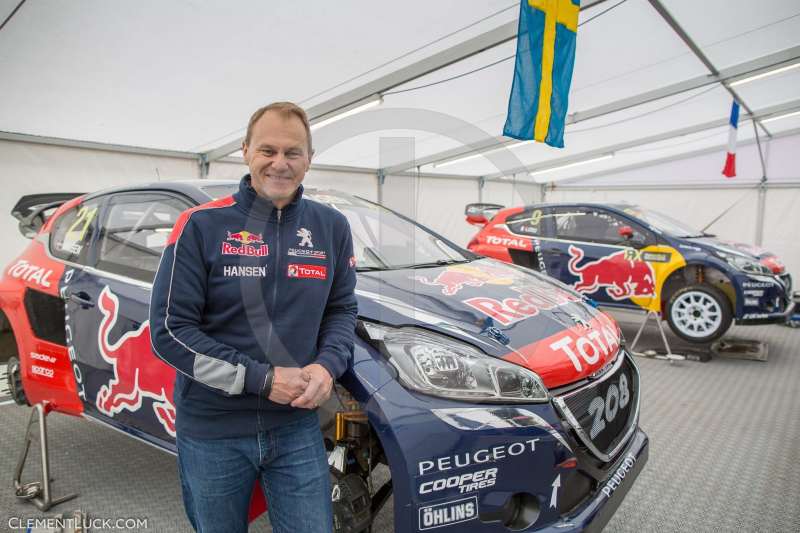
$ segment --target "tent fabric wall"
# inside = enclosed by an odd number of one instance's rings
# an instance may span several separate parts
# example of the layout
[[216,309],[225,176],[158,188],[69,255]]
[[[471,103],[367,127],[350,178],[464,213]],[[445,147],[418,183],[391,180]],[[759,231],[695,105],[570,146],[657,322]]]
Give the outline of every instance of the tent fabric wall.
[[482,200],[485,203],[494,203],[503,205],[507,207],[524,205],[536,203],[541,201],[541,187],[539,184],[516,181],[487,181],[484,185]]
[[[749,144],[737,148],[736,166],[738,176],[729,180],[722,177],[721,172],[725,159],[725,150],[721,149],[695,156],[688,156],[662,163],[656,163],[629,170],[611,170],[594,174],[584,179],[572,179],[563,182],[555,181],[556,187],[562,183],[572,185],[599,186],[612,185],[616,186],[661,185],[675,186],[702,183],[711,184],[720,188],[745,182],[758,182],[763,175],[757,145]],[[761,140],[767,166],[767,173],[769,180],[775,182],[800,181],[800,170],[796,164],[798,148],[800,144],[800,134],[767,141]]]
[[[26,240],[18,233],[16,221],[10,215],[11,208],[22,195],[45,192],[92,191],[114,186],[170,179],[197,179],[198,167],[194,160],[131,154],[0,140],[0,174],[5,180],[6,195],[0,201],[0,227],[4,230],[0,239],[0,265],[7,265],[25,246]],[[605,179],[570,183],[547,192],[546,201],[630,202],[667,212],[700,229],[737,200],[741,202],[708,229],[724,238],[751,243],[755,241],[758,194],[755,181],[744,177],[729,181],[716,177],[715,185],[682,189],[669,180],[701,165],[707,158],[713,160],[715,169],[722,160],[717,154],[708,154],[615,175],[625,188],[604,186]],[[477,180],[398,176],[388,176],[383,186],[382,196],[384,204],[423,223],[460,245],[465,245],[477,230],[463,220],[464,205],[480,200],[510,207],[541,202],[541,184],[517,181],[487,181],[480,196]],[[788,138],[771,141],[768,160],[769,173],[783,188],[769,188],[766,194],[763,246],[778,254],[795,276],[800,276],[800,247],[790,229],[800,227],[800,187],[793,161],[795,142]],[[379,199],[377,177],[369,172],[353,172],[311,168],[304,182],[307,187],[339,190],[375,201]],[[248,170],[242,163],[220,162],[210,164],[209,179],[238,179]],[[750,188],[724,188],[728,185],[746,185]]]
[[423,178],[389,175],[385,180],[382,193],[383,205],[413,219],[427,226],[461,246],[465,246],[474,233],[474,228],[466,223],[463,217],[464,205],[478,200],[477,182],[473,180],[430,178]]

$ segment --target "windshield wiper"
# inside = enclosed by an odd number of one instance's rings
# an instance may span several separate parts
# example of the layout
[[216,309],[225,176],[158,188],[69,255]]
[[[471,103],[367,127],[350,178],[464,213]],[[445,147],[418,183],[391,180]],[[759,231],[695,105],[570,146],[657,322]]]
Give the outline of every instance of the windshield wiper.
[[421,263],[409,265],[402,267],[398,267],[401,268],[417,269],[422,268],[430,268],[455,264],[467,263],[471,261],[471,259],[455,260],[457,259],[440,259],[433,262]]
[[377,266],[362,266],[360,267],[356,267],[356,272],[380,271],[387,270],[389,269],[387,267]]

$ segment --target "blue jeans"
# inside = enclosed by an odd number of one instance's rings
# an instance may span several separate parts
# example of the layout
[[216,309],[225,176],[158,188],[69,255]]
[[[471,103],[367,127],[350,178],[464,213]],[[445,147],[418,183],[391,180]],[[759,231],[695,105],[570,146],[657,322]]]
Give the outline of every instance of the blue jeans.
[[177,434],[178,458],[184,504],[188,518],[198,533],[239,533],[248,531],[247,514],[254,484],[258,478],[267,500],[269,517],[274,533],[304,532],[311,533],[331,533],[333,525],[330,478],[326,454],[316,412],[291,423],[247,437],[201,440]]

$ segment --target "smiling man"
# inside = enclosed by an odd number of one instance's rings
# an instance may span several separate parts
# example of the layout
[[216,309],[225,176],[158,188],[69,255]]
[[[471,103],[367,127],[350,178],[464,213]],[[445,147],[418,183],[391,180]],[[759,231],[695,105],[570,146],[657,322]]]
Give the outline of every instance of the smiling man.
[[177,447],[184,503],[189,520],[197,531],[245,532],[254,482],[261,482],[274,532],[328,532],[332,530],[331,492],[326,454],[315,408],[329,398],[333,383],[351,363],[356,315],[355,282],[351,232],[345,216],[332,208],[304,199],[302,183],[313,155],[309,124],[305,112],[293,103],[277,102],[255,111],[249,123],[242,151],[251,173],[242,178],[238,193],[191,209],[178,218],[154,281],[150,313],[153,352],[177,369],[175,391]]

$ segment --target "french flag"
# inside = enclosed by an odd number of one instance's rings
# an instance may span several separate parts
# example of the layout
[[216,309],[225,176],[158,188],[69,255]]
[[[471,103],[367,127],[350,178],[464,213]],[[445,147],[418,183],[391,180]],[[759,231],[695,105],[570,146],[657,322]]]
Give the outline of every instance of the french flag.
[[734,100],[732,105],[729,123],[730,126],[726,161],[722,173],[725,177],[731,178],[736,175],[735,162],[739,112],[740,107],[738,103]]

